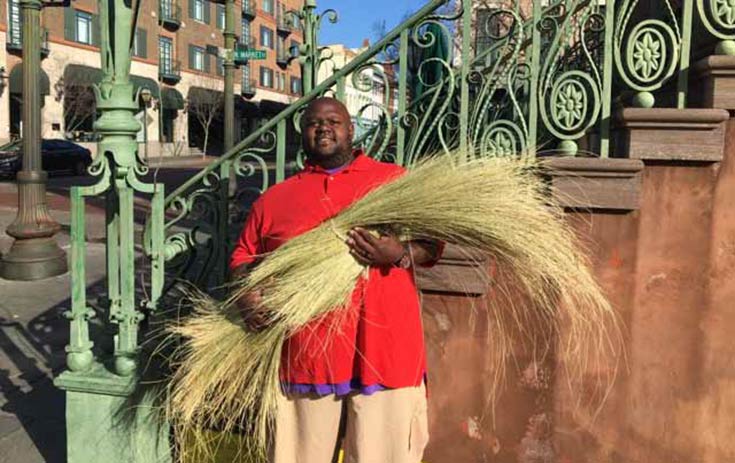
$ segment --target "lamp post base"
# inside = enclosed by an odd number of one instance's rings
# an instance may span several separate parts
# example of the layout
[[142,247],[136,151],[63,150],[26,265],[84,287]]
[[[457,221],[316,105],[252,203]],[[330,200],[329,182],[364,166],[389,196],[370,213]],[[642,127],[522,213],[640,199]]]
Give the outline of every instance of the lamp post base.
[[16,239],[8,252],[0,260],[0,278],[11,280],[32,281],[52,277],[66,273],[68,269],[66,254],[58,245],[54,238],[50,237],[41,237],[43,238]]

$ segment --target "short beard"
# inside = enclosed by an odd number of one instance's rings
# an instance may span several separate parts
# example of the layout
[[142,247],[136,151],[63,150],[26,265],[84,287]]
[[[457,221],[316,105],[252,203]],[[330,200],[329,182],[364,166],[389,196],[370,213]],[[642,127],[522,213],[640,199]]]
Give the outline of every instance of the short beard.
[[323,157],[317,154],[308,154],[309,161],[325,169],[332,169],[344,166],[353,160],[353,155],[351,150],[345,150],[345,151],[328,156]]

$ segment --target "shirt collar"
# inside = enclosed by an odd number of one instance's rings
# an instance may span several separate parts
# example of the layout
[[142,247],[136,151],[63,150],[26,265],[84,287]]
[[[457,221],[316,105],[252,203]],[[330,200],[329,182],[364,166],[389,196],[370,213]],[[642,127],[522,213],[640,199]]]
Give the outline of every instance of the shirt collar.
[[[370,158],[366,155],[362,149],[355,149],[353,152],[353,159],[347,166],[340,170],[340,173],[351,171],[363,171],[367,169],[370,163]],[[310,163],[307,159],[302,173],[327,173],[325,169],[320,166]]]

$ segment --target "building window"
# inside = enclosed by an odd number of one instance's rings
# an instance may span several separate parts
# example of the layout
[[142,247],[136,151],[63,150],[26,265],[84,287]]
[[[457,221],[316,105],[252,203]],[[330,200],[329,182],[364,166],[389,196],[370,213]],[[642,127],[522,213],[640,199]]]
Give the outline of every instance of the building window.
[[224,61],[221,57],[217,56],[216,59],[216,71],[217,75],[221,77],[225,75],[224,68]]
[[144,29],[136,28],[136,32],[134,36],[133,51],[133,56],[141,58],[147,58],[147,31]]
[[298,95],[301,94],[302,85],[301,78],[291,76],[291,84],[290,89],[292,94]]
[[202,0],[193,0],[194,2],[194,19],[204,22],[204,1]]
[[197,21],[209,24],[210,20],[210,4],[208,0],[189,0],[189,14],[191,18]]
[[241,24],[241,35],[240,42],[244,44],[250,45],[251,26],[250,21],[246,20],[247,19],[242,19]]
[[264,26],[260,26],[260,42],[261,46],[265,48],[274,49],[274,32],[270,29]]
[[251,74],[250,70],[250,66],[251,65],[247,64],[242,67],[243,79],[243,85],[250,86],[250,78],[251,78],[250,74]]
[[274,0],[263,0],[262,5],[263,11],[268,14],[270,15],[274,15],[275,11],[274,6]]
[[89,45],[98,45],[98,16],[68,7],[64,9],[64,38],[67,40]]
[[8,12],[8,22],[9,28],[8,35],[9,43],[18,46],[22,46],[22,24],[20,6],[18,0],[10,0]]
[[167,19],[174,18],[174,0],[160,0],[160,11],[161,19]]
[[273,80],[273,70],[261,65],[260,70],[260,86],[267,88],[273,88],[274,83]]
[[226,22],[225,15],[225,5],[221,4],[216,4],[217,24],[217,28],[221,30],[225,30],[225,20]]
[[161,74],[170,75],[173,73],[173,43],[171,38],[165,37],[159,37],[159,65]]
[[189,68],[193,70],[204,72],[208,72],[208,62],[205,49],[201,47],[190,45],[189,48]]
[[74,41],[85,44],[92,44],[92,15],[88,13],[80,11],[76,11],[75,16],[75,28],[76,32]]

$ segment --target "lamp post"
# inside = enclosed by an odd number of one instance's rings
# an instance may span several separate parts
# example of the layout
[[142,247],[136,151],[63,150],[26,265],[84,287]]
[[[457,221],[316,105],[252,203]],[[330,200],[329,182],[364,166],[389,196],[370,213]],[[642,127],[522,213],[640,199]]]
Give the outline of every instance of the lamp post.
[[227,152],[234,146],[234,69],[235,65],[234,60],[235,36],[235,4],[234,0],[225,0],[225,15],[224,44],[225,52],[223,61],[224,73],[224,151]]
[[147,110],[151,101],[152,95],[151,91],[147,88],[143,88],[140,92],[140,97],[143,102],[143,126],[144,148],[144,158],[147,164],[148,160],[148,131]]
[[40,144],[41,145],[40,50],[41,43],[40,24],[40,12],[43,6],[41,0],[21,0],[23,23],[23,104],[22,115],[23,137],[23,168],[17,173],[18,201],[18,211],[14,221],[6,230],[7,234],[15,239],[10,249],[0,262],[0,277],[11,280],[37,280],[62,274],[67,271],[66,256],[53,237],[60,229],[60,225],[49,215],[46,200],[46,188],[47,174],[42,168]]
[[[223,61],[224,75],[224,152],[228,152],[234,145],[234,74],[235,64],[234,60],[235,38],[235,4],[234,0],[225,0],[225,28],[223,32],[225,53]],[[220,173],[227,183],[226,188],[222,191],[228,196],[234,195],[237,188],[237,182],[234,170],[230,170],[230,163],[227,162],[222,165]],[[226,197],[222,198],[226,201]]]

